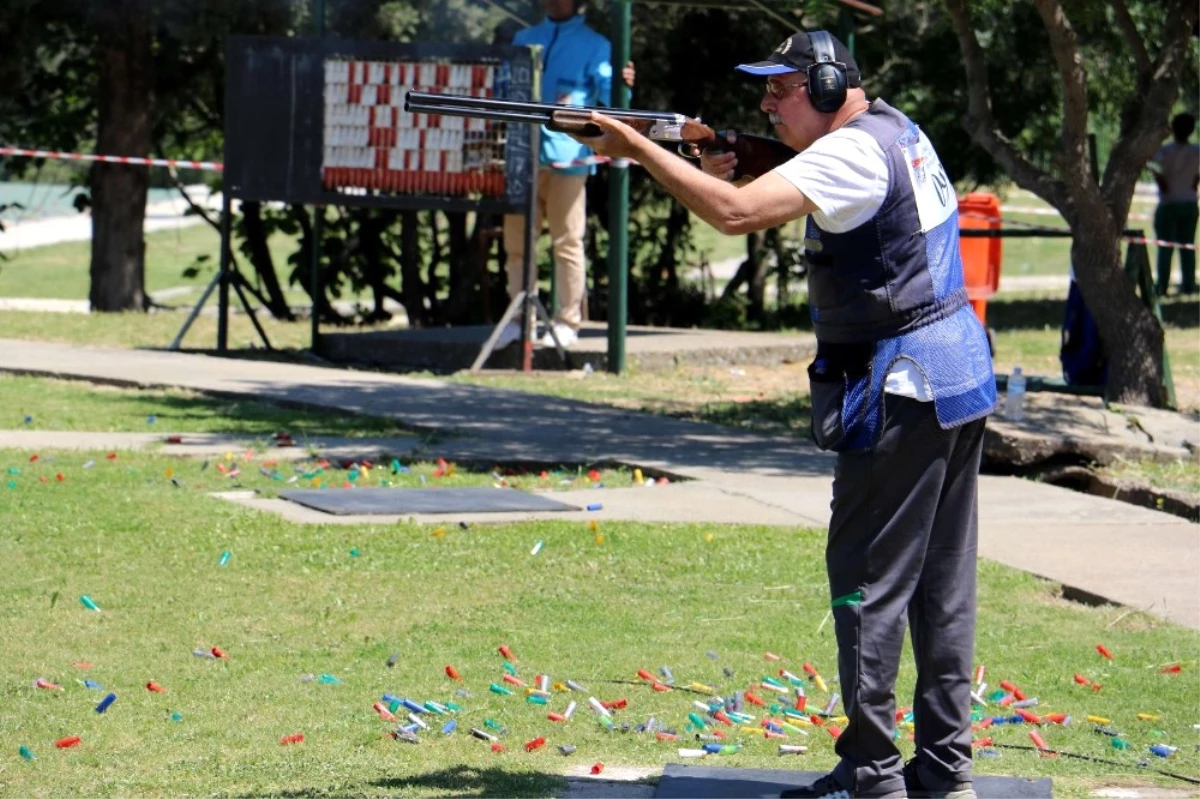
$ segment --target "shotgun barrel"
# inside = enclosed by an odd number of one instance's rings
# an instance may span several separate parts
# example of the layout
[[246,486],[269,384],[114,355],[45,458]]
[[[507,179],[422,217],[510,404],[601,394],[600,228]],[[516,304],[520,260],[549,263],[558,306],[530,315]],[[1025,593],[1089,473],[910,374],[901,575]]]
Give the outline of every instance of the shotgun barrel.
[[728,144],[725,131],[716,131],[696,119],[678,113],[566,105],[481,98],[447,94],[410,91],[405,95],[404,110],[410,112],[488,119],[498,121],[546,125],[551,130],[567,132],[582,137],[599,136],[602,130],[589,119],[593,111],[621,120],[652,140],[663,142],[688,143],[709,151],[731,150],[739,156],[734,178],[757,177],[794,157],[796,152],[780,141],[759,136],[736,134],[734,143]]
[[542,124],[553,130],[565,131],[585,136],[599,135],[599,128],[586,120],[594,110],[636,126],[646,137],[659,141],[684,141],[681,133],[684,123],[694,120],[684,115],[668,112],[659,112],[502,100],[435,93],[410,91],[405,95],[404,110],[412,112],[480,118],[498,121]]

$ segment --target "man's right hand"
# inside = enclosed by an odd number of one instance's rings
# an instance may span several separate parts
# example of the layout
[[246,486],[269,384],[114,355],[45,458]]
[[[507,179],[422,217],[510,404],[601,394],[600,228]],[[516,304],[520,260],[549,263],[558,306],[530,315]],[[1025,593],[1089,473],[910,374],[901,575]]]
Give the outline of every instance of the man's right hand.
[[[736,155],[732,150],[723,152],[709,150],[705,150],[700,153],[701,170],[705,173],[722,180],[731,181],[734,176],[736,166],[738,162]],[[728,132],[726,139],[729,144],[733,144],[736,140],[736,135]]]
[[700,160],[702,172],[726,181],[731,181],[734,177],[737,160],[736,155],[731,151],[723,152],[705,151],[701,153]]

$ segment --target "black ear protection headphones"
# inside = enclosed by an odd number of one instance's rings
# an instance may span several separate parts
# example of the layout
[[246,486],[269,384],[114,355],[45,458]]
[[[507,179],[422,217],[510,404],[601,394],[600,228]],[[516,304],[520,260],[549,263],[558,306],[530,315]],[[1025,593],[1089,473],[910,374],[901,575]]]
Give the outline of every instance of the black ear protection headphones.
[[823,113],[834,113],[845,103],[848,86],[847,69],[845,64],[835,61],[833,39],[827,31],[813,31],[808,34],[815,61],[807,67],[807,91],[811,102],[815,109]]

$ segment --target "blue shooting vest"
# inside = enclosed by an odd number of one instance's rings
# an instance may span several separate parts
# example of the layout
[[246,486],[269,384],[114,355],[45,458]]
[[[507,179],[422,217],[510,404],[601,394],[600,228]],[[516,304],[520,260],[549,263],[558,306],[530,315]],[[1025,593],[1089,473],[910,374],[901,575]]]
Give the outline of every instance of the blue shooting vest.
[[872,135],[886,156],[889,176],[887,195],[875,216],[854,230],[838,234],[820,229],[810,215],[806,231],[810,310],[818,343],[818,354],[809,370],[814,382],[814,436],[819,422],[817,411],[819,390],[840,384],[842,395],[839,433],[827,448],[843,452],[873,446],[882,427],[884,384],[891,367],[901,356],[913,360],[927,379],[940,425],[946,430],[992,413],[996,404],[995,378],[986,333],[967,301],[960,253],[956,194],[934,150],[911,120],[878,99],[866,111],[846,125]]

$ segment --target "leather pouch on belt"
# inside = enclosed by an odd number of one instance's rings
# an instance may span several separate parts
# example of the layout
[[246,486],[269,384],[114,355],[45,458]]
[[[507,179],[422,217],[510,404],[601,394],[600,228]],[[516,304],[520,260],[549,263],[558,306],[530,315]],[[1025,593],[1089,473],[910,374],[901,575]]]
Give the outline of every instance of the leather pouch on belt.
[[820,449],[828,451],[843,451],[865,418],[865,405],[858,403],[859,407],[847,408],[846,399],[849,388],[870,380],[872,358],[875,344],[869,342],[860,344],[820,344],[815,358],[808,368],[812,409],[811,426],[812,439]]

